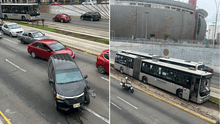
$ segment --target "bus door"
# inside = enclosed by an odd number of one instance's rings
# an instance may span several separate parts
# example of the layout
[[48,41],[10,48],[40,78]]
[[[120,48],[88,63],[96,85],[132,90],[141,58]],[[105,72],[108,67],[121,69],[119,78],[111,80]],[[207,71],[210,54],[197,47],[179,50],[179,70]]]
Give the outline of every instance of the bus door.
[[182,81],[183,85],[183,91],[182,98],[187,99],[185,100],[189,100],[190,92],[191,84],[193,80],[193,77],[192,76],[188,74],[181,75],[183,76],[183,80],[182,78],[183,82]]
[[139,57],[138,57],[134,59],[133,72],[133,77],[137,79],[139,79],[139,75],[141,71],[141,63],[142,59]]
[[190,90],[187,88],[183,88],[183,92],[182,97],[184,99],[189,100]]
[[127,74],[129,74],[129,66],[128,57],[124,56],[123,63],[124,68],[123,66],[123,72]]

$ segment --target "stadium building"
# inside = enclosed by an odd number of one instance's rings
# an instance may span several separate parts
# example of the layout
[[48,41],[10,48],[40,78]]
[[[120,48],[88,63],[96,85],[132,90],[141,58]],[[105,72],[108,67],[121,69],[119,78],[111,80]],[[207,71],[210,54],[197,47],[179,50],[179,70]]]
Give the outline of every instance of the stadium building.
[[167,38],[175,40],[181,40],[179,39],[190,40],[203,40],[205,36],[206,30],[207,25],[205,19],[208,15],[206,11],[202,9],[196,9],[196,0],[190,0],[186,3],[178,1],[170,0],[137,0],[133,1],[125,0],[115,1],[110,1],[111,6],[110,13],[110,31],[111,37],[139,38],[144,38],[151,39],[149,38],[162,39]]

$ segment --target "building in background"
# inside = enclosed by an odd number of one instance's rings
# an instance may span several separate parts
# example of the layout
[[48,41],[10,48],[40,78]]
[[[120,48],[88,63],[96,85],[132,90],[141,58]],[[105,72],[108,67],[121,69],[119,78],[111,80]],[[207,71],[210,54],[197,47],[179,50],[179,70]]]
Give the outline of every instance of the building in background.
[[[208,26],[207,37],[206,38],[210,40],[214,38],[215,25],[210,25]],[[217,41],[220,41],[219,38],[220,38],[219,34],[220,36],[220,25],[216,26],[216,31],[215,38],[217,38]]]
[[136,1],[130,0],[110,0],[111,7],[110,12],[110,30],[111,37],[132,38],[144,38],[148,39],[152,38],[159,39],[163,39],[167,37],[176,41],[181,39],[188,40],[202,40],[205,38],[206,30],[206,23],[205,18],[209,15],[206,11],[202,9],[196,9],[196,0],[189,0],[187,3],[178,1],[170,0],[134,0]]

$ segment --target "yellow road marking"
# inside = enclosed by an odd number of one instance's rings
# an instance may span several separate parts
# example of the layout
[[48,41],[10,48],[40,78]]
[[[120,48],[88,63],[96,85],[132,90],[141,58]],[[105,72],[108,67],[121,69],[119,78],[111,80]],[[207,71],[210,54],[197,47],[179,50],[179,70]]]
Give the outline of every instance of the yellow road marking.
[[12,124],[6,116],[0,111],[0,113],[5,120],[8,124]]
[[[134,88],[139,90],[145,93],[146,94],[158,99],[167,103],[180,109],[193,115],[201,119],[210,123],[215,124],[216,122],[203,116],[193,112],[185,108],[173,103],[161,98],[157,96],[147,92],[142,89],[136,88],[138,87],[133,86]],[[118,81],[122,81],[121,80],[111,76],[113,78]]]

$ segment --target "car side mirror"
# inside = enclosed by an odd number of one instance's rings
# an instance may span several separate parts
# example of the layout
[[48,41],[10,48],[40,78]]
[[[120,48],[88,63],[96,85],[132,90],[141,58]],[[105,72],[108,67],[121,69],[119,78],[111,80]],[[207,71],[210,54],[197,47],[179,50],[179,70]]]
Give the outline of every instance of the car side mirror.
[[85,75],[84,78],[85,79],[89,76],[87,75]]
[[52,51],[49,49],[46,50],[50,53]]

